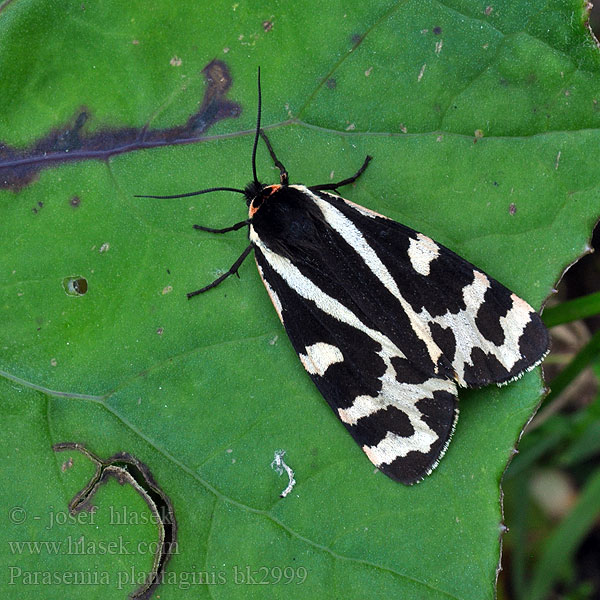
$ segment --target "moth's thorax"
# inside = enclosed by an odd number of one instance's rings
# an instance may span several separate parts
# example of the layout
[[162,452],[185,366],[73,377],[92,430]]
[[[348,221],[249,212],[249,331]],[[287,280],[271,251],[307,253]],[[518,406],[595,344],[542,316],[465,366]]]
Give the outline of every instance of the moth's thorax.
[[294,185],[274,185],[264,190],[269,194],[262,195],[262,202],[255,198],[249,208],[250,221],[250,240],[258,245],[262,245],[283,256],[290,257],[296,254],[305,258],[313,253],[315,246],[319,245],[323,236],[327,234],[322,212],[314,201],[318,198],[304,186]]
[[252,183],[246,187],[246,196],[249,209],[249,218],[252,218],[259,209],[263,205],[265,201],[280,189],[283,187],[279,184],[257,187],[256,184]]

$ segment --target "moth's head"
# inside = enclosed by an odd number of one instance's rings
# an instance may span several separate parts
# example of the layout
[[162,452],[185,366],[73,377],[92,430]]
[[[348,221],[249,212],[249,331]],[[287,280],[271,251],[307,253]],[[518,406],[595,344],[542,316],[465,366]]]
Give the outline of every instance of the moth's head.
[[257,212],[264,202],[282,187],[280,184],[268,185],[264,185],[256,181],[255,181],[248,184],[245,189],[244,192],[246,198],[246,202],[249,208],[249,216],[251,219],[256,212]]

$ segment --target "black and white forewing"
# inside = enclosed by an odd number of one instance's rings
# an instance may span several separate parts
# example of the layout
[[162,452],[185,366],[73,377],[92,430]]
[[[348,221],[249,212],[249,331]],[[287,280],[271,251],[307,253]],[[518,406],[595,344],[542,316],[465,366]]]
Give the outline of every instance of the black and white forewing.
[[427,376],[414,370],[402,351],[386,336],[360,320],[353,306],[349,308],[327,294],[287,259],[263,247],[256,247],[256,258],[259,270],[288,335],[305,368],[326,400],[373,463],[391,477],[406,483],[413,483],[424,477],[437,463],[449,441],[457,414],[455,384],[450,380]]
[[314,193],[304,186],[288,186],[274,193],[253,217],[250,232],[260,273],[295,349],[315,384],[372,462],[389,476],[409,484],[419,480],[434,468],[448,444],[457,416],[456,385],[477,386],[508,381],[539,362],[547,350],[546,331],[534,310],[507,289],[446,248],[407,227],[324,191]]
[[[329,249],[316,260],[317,247],[331,234],[331,228],[316,214],[288,221],[290,228],[283,237],[269,237],[269,226],[281,227],[280,214],[274,223],[265,213],[253,224],[250,236],[255,245],[257,263],[265,284],[295,349],[309,374],[325,398],[373,463],[392,478],[408,483],[418,481],[434,468],[448,444],[457,415],[456,384],[448,377],[436,372],[436,364],[429,358],[421,364],[411,362],[396,342],[401,339],[403,348],[420,347],[425,355],[439,357],[439,349],[428,349],[411,328],[410,319],[401,313],[388,327],[390,334],[383,333],[380,326],[386,322],[364,311],[366,305],[374,301],[363,292],[353,299],[356,278],[339,264],[344,248],[339,244],[324,244]],[[270,247],[283,238],[287,249],[280,253]],[[293,199],[289,199],[292,206],[280,206],[286,213],[293,212]]]
[[335,217],[327,217],[329,223],[340,230],[354,229],[361,234],[401,289],[402,302],[409,305],[451,365],[459,386],[479,387],[492,383],[502,384],[511,381],[539,363],[548,351],[548,333],[536,311],[514,293],[458,255],[424,235],[394,221],[333,195],[320,192],[318,201],[326,213],[333,213]]

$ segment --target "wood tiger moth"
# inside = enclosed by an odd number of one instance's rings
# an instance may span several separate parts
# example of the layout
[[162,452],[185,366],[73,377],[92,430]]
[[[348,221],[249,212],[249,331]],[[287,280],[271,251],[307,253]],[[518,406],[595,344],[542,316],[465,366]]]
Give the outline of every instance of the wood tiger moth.
[[[458,418],[457,387],[475,388],[494,383],[501,385],[517,378],[540,363],[548,351],[548,334],[538,314],[521,298],[459,256],[423,234],[330,192],[357,180],[370,163],[370,155],[354,175],[336,183],[311,186],[290,184],[287,172],[261,128],[260,68],[258,72],[258,114],[252,154],[253,179],[244,189],[219,187],[170,196],[138,196],[163,199],[186,197],[217,191],[230,191],[244,195],[248,209],[248,219],[222,229],[193,225],[196,229],[221,234],[247,227],[250,244],[227,272],[203,288],[188,294],[188,299],[212,289],[236,272],[253,250],[259,273],[280,319],[301,362],[327,402],[374,465],[393,479],[409,485],[421,480],[436,467],[448,446]],[[279,184],[262,184],[256,174],[256,150],[261,137],[281,175]]]

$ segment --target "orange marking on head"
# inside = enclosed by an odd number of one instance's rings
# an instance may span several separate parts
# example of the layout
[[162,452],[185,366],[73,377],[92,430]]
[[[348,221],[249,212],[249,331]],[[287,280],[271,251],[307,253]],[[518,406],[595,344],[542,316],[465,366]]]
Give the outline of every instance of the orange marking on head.
[[[282,187],[280,184],[275,184],[270,186],[265,187],[261,192],[259,196],[253,200],[249,208],[249,218],[252,218],[255,213],[259,210],[262,205],[263,201],[277,191]],[[254,203],[257,198],[260,200],[260,201],[256,207]]]
[[276,192],[277,191],[282,187],[280,184],[276,184],[269,186],[262,191],[267,191],[268,189],[269,193],[267,195],[269,196]]

